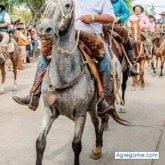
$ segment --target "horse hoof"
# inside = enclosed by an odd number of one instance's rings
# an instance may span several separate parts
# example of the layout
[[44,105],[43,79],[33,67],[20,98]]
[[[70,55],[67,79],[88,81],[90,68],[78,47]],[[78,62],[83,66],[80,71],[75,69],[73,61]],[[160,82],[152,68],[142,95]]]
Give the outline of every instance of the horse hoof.
[[141,89],[144,89],[145,88],[145,84],[141,84]]
[[156,71],[155,69],[153,73],[156,73]]
[[17,91],[17,85],[13,85],[12,90],[13,91]]
[[121,107],[119,113],[126,113],[126,111],[125,107]]
[[94,149],[92,149],[92,152],[90,156],[92,159],[97,160],[101,158],[102,156],[102,148],[100,147],[94,147]]
[[4,85],[0,85],[0,94],[4,94]]
[[132,86],[131,89],[131,91],[136,91],[136,87],[134,86]]

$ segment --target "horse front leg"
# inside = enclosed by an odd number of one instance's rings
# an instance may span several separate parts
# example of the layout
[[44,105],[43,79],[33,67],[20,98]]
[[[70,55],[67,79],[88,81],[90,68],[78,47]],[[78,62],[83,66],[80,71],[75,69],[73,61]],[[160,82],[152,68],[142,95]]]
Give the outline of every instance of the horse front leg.
[[0,64],[0,68],[2,77],[2,80],[0,86],[0,94],[3,94],[4,92],[4,86],[6,75],[5,66],[5,62],[4,62]]
[[122,98],[123,102],[119,103],[121,104],[120,111],[121,113],[125,113],[126,112],[125,105],[125,93],[127,85],[127,81],[129,76],[129,69],[127,68],[124,72],[123,70],[122,82],[122,86],[121,84],[122,90]]
[[74,154],[74,165],[80,165],[80,163],[79,159],[80,153],[82,149],[82,146],[81,141],[84,128],[84,127],[86,120],[86,115],[88,114],[86,114],[76,117],[75,118],[75,126],[74,137],[72,143],[72,147]]
[[[92,122],[95,130],[96,142],[96,143],[93,149],[92,150],[90,157],[95,160],[97,160],[101,158],[102,154],[102,147],[103,145],[102,134],[100,133],[99,126],[100,128],[99,123],[99,119],[97,115],[96,116],[96,111],[94,110],[93,110],[89,111],[89,112],[91,119]],[[105,129],[106,125],[106,124],[108,121],[109,117],[107,118],[105,119],[107,120],[101,120],[104,121],[104,127],[101,128],[104,129]]]
[[10,57],[13,67],[14,79],[14,83],[12,89],[14,91],[18,90],[17,89],[17,63],[18,59],[15,53],[16,52],[13,52],[9,53]]
[[145,60],[141,60],[140,63],[140,69],[139,67],[140,71],[140,73],[139,82],[141,83],[141,87],[143,90],[145,86],[144,77],[144,68]]
[[162,78],[163,74],[163,71],[165,59],[165,55],[161,55],[160,57],[161,61],[161,68],[160,75]]
[[45,113],[43,119],[42,126],[42,130],[39,136],[36,141],[36,156],[37,154],[36,161],[36,165],[42,165],[43,155],[44,151],[46,147],[46,139],[50,129],[51,129],[52,124],[54,121],[58,116],[58,114],[55,109],[50,109],[47,105],[45,108]]
[[156,56],[154,54],[151,62],[151,66],[153,70],[153,73],[156,73],[156,69],[154,65],[154,61],[156,60]]

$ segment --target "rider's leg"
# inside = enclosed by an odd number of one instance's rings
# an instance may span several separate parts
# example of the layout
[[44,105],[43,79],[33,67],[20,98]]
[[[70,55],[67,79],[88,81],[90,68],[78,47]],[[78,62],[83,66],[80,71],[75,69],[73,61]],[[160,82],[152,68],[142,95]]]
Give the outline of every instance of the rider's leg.
[[7,46],[1,46],[0,59],[0,63],[3,63],[5,60],[7,56]]
[[0,50],[1,48],[0,53],[0,63],[3,63],[5,60],[7,56],[7,48],[9,40],[9,34],[5,32],[1,32],[2,38],[0,39],[2,39],[0,43]]
[[111,84],[111,70],[110,57],[108,48],[106,47],[105,55],[103,59],[99,61],[98,65],[101,78],[103,84],[104,92],[104,98],[106,98],[102,100],[98,106],[98,114],[102,115],[100,114],[110,113],[110,111],[114,110],[114,107],[109,105],[110,97],[111,87],[110,82]]
[[128,57],[130,62],[132,63],[128,65],[130,65],[130,76],[136,76],[140,74],[135,70],[134,66],[135,64],[134,58],[134,54],[131,43],[130,44],[130,40],[128,40],[126,44],[124,46],[125,50],[127,54],[127,58]]
[[41,93],[41,87],[43,78],[47,69],[48,64],[49,66],[49,61],[43,56],[41,55],[38,62],[37,69],[33,85],[28,96],[22,98],[20,97],[14,96],[13,99],[18,103],[24,105],[28,105],[30,109],[35,110],[36,110],[38,106]]

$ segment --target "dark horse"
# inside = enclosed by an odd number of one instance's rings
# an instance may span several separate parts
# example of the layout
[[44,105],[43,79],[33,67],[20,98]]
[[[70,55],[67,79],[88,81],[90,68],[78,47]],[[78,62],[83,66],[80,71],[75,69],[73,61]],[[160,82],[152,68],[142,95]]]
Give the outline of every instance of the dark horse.
[[[0,94],[3,94],[4,92],[4,88],[6,76],[5,65],[5,61],[8,56],[11,60],[13,67],[14,79],[14,83],[12,89],[13,90],[17,90],[17,81],[16,83],[17,77],[17,67],[18,55],[19,51],[18,46],[16,42],[12,37],[13,36],[10,36],[10,40],[8,44],[8,48],[11,49],[7,54],[7,57],[5,57],[5,60],[0,61],[0,68],[2,76],[2,80],[0,86]],[[0,47],[0,53],[2,57],[4,57],[1,45]],[[0,38],[3,39],[3,36],[1,32],[0,34]]]
[[[49,66],[47,75],[46,75],[42,84],[42,91],[44,106],[44,112],[42,130],[36,142],[36,153],[37,151],[36,165],[42,165],[43,154],[46,146],[46,139],[48,134],[55,119],[60,115],[64,115],[75,122],[75,127],[74,136],[72,146],[74,153],[74,165],[80,165],[79,159],[80,153],[82,149],[81,141],[84,127],[86,121],[87,113],[88,111],[89,113],[95,129],[96,139],[96,144],[92,152],[91,157],[94,159],[99,159],[102,154],[103,139],[102,138],[105,125],[105,118],[104,116],[99,119],[95,108],[97,100],[97,89],[94,81],[87,67],[83,62],[81,53],[77,47],[77,41],[75,39],[74,14],[74,0],[47,0],[45,6],[44,17],[41,23],[38,28],[38,31],[41,37],[46,38],[52,38],[53,36],[54,41],[52,53],[52,58]],[[123,124],[125,123],[118,115],[115,109],[110,115],[116,121]]]
[[[111,27],[114,25],[105,25],[103,28],[103,30],[106,42],[107,42],[110,47],[110,52],[112,61],[116,60],[116,56],[119,62],[120,62],[120,66],[117,66],[115,65],[118,65],[118,62],[112,64],[116,67],[115,68],[116,72],[117,83],[118,82],[118,78],[120,79],[119,83],[121,83],[122,96],[121,99],[119,95],[118,94],[119,99],[117,100],[120,104],[120,111],[121,113],[125,113],[126,112],[125,107],[125,94],[127,86],[127,83],[129,75],[129,65],[126,56],[126,52],[124,48],[123,42],[121,36],[129,35],[124,33],[126,32],[120,29],[122,28],[121,26],[117,26]],[[120,85],[120,84],[117,84],[119,89]],[[119,31],[120,30],[120,33],[118,33]],[[122,81],[121,79],[122,76]]]

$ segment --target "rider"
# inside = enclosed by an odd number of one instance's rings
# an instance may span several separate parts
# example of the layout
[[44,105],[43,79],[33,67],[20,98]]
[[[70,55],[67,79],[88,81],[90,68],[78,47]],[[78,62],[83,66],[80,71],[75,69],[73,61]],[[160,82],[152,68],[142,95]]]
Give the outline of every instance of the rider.
[[[126,38],[128,38],[128,33],[127,32],[124,28],[125,27],[122,27],[125,22],[126,24],[126,22],[130,15],[129,9],[128,8],[123,0],[111,0],[112,5],[113,5],[115,16],[116,16],[115,21],[116,24],[120,24],[121,25],[120,28],[122,28],[123,34],[126,34],[127,35]],[[124,47],[128,57],[132,64],[132,66],[130,66],[130,76],[136,76],[140,73],[136,72],[136,71],[133,66],[135,64],[134,59],[134,53],[132,48],[131,43],[129,39],[127,39],[127,41],[128,42],[124,43]]]
[[3,36],[3,39],[0,43],[1,48],[2,46],[2,54],[0,54],[0,61],[3,62],[4,62],[5,58],[7,55],[7,48],[9,41],[9,37],[8,28],[11,22],[9,14],[5,12],[5,7],[1,2],[0,7],[0,31]]
[[139,21],[141,28],[141,29],[145,30],[148,29],[150,22],[149,24],[149,19],[144,13],[144,8],[140,5],[135,5],[133,8],[133,10],[134,14],[129,17],[127,25],[130,29],[131,27],[131,21]]
[[[102,24],[106,24],[111,23],[114,21],[113,12],[113,8],[109,0],[101,0],[103,1],[97,0],[93,1],[85,0],[84,1],[80,0],[76,0],[75,4],[75,12],[76,20],[80,19],[80,22],[76,22],[76,26],[77,28],[85,31],[91,33],[97,33],[99,36],[102,32]],[[39,100],[41,93],[41,85],[44,72],[45,73],[46,69],[49,64],[49,61],[42,56],[39,59],[37,70],[34,83],[31,91],[33,91],[32,93],[27,96],[22,98],[15,96],[13,98],[16,102],[20,104],[27,105],[32,109],[35,110],[38,106]],[[105,98],[107,98],[110,94],[111,68],[110,61],[110,57],[108,48],[105,43],[105,55],[103,59],[99,61],[99,62],[98,66],[102,81],[105,92],[106,93]],[[104,112],[106,111],[107,112],[113,108],[115,108],[110,106],[109,105],[104,98],[104,100],[100,104],[102,108],[101,110]],[[38,86],[37,90],[32,90],[36,87],[34,86]],[[89,28],[89,24],[91,24],[93,28]]]
[[158,21],[159,24],[161,24],[161,32],[165,33],[165,11],[164,11],[160,13],[161,17]]
[[149,27],[149,31],[151,35],[152,36],[155,32],[156,24],[156,20],[154,16],[152,15],[148,15],[149,21],[150,22]]
[[148,36],[146,32],[148,32],[150,24],[149,19],[144,13],[144,8],[140,5],[135,5],[133,8],[133,10],[134,14],[129,17],[127,25],[130,29],[131,27],[131,22],[136,21],[134,22],[138,22],[138,20],[141,28],[141,33],[145,39],[145,44],[147,54],[146,52],[146,54],[148,58],[151,58],[151,56],[149,52],[149,51],[148,47],[149,48],[151,44],[151,41]]

